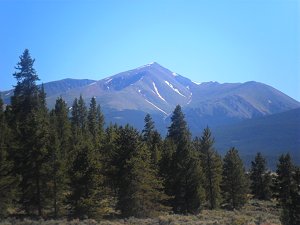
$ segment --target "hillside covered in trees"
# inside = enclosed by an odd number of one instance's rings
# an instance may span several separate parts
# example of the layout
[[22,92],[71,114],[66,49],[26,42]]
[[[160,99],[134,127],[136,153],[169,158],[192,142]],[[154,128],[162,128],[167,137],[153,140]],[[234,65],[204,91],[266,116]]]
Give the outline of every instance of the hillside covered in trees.
[[52,219],[67,218],[91,219],[135,217],[139,218],[156,217],[162,214],[174,213],[179,214],[198,214],[205,210],[213,210],[221,208],[228,210],[240,210],[251,198],[263,200],[277,199],[281,210],[281,220],[283,224],[300,224],[300,169],[293,164],[289,154],[283,155],[279,158],[276,174],[268,170],[264,157],[258,152],[252,163],[251,170],[246,172],[237,148],[229,148],[223,159],[214,147],[214,138],[209,128],[204,129],[201,136],[192,138],[183,113],[179,105],[174,109],[166,138],[162,138],[155,128],[155,124],[149,114],[145,117],[144,129],[141,133],[129,125],[121,126],[114,124],[104,125],[104,117],[94,97],[89,102],[85,102],[82,96],[76,97],[70,107],[61,97],[57,99],[54,108],[50,112],[46,106],[46,97],[43,87],[39,88],[36,84],[39,78],[33,66],[34,61],[26,49],[18,62],[14,76],[17,80],[10,106],[0,101],[0,218],[21,217]]

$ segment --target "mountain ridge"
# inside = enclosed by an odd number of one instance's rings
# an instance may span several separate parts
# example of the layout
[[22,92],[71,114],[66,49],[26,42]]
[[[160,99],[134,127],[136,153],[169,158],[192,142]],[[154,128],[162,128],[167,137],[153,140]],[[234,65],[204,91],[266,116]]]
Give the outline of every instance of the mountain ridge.
[[[122,117],[124,123],[128,115],[124,112],[128,110],[142,112],[137,114],[142,114],[149,113],[162,118],[159,122],[166,121],[177,104],[181,105],[193,130],[202,128],[209,125],[225,124],[242,120],[274,114],[300,107],[300,103],[269,85],[253,81],[242,83],[229,83],[207,82],[197,83],[160,65],[156,61],[148,64],[104,78],[98,81],[86,79],[66,79],[45,83],[44,87],[47,94],[47,103],[50,109],[54,106],[57,97],[62,96],[70,107],[74,99],[81,94],[87,102],[91,97],[95,97],[103,109],[108,112],[118,114],[118,122]],[[9,99],[12,94],[12,90],[0,93],[5,102],[8,103]],[[111,122],[115,122],[115,118],[111,117]]]
[[[105,116],[106,124],[113,123],[124,125],[128,123],[142,131],[144,124],[144,118],[147,113],[151,114],[157,129],[164,137],[167,133],[167,129],[170,123],[170,117],[177,104],[181,105],[192,136],[201,135],[204,128],[208,126],[212,129],[216,137],[216,146],[222,154],[229,145],[236,145],[241,151],[243,159],[247,162],[258,151],[264,151],[274,166],[274,158],[278,157],[280,143],[284,143],[285,148],[281,151],[291,151],[296,160],[300,161],[295,155],[300,147],[300,135],[291,135],[286,137],[291,142],[281,141],[272,141],[272,137],[282,140],[276,135],[288,133],[292,130],[296,132],[300,124],[300,103],[276,89],[268,85],[254,81],[242,83],[229,83],[207,82],[197,83],[154,62],[140,67],[98,80],[80,79],[66,79],[45,83],[44,87],[47,94],[47,104],[49,108],[53,108],[57,98],[62,97],[71,108],[74,99],[82,95],[87,105],[92,97],[96,98]],[[14,91],[10,90],[0,93],[7,105]],[[256,132],[256,129],[265,131],[265,133]],[[293,110],[297,113],[288,113]],[[257,137],[258,133],[263,137]]]

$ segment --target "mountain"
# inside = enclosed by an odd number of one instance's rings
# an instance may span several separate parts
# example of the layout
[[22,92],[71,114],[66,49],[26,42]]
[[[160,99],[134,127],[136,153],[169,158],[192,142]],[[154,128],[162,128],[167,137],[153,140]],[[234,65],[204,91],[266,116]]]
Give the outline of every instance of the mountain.
[[[48,97],[55,96],[60,96],[61,94],[66,92],[72,89],[74,89],[91,84],[91,83],[95,82],[94,80],[84,79],[72,79],[68,78],[62,80],[49,82],[44,84],[45,93],[46,92]],[[6,104],[8,104],[10,103],[10,99],[13,94],[13,90],[9,90],[9,91],[0,92],[0,95]]]
[[234,146],[238,148],[242,156],[249,166],[252,159],[253,161],[254,154],[259,151],[265,156],[266,156],[271,166],[275,166],[279,156],[283,153],[289,152],[292,156],[295,163],[300,164],[300,108],[295,109],[284,112],[263,117],[251,119],[228,125],[214,127],[212,131],[215,137],[216,142],[215,146],[223,155],[230,147]]
[[81,93],[88,102],[91,97],[96,97],[97,101],[101,104],[102,109],[107,115],[107,120],[123,124],[132,121],[134,126],[141,129],[143,125],[143,119],[146,113],[152,114],[163,133],[165,133],[169,117],[176,105],[180,104],[183,108],[192,131],[196,134],[200,133],[205,126],[212,126],[240,121],[246,119],[254,118],[282,112],[299,107],[300,103],[279,91],[267,85],[253,81],[244,83],[228,83],[222,84],[215,82],[206,82],[199,84],[193,82],[189,79],[171,71],[154,62],[95,82],[90,81],[87,85],[83,85],[72,89],[66,89],[62,92],[54,94],[48,94],[47,100],[49,107],[53,107],[57,97],[61,96],[71,105],[75,97],[78,97]]
[[[159,131],[165,136],[170,122],[170,116],[177,104],[181,104],[192,135],[201,135],[203,129],[207,126],[211,127],[216,135],[216,146],[223,152],[231,145],[238,146],[244,155],[258,151],[264,150],[273,154],[287,150],[295,152],[296,148],[300,149],[299,136],[295,136],[295,127],[300,126],[299,120],[295,120],[294,127],[290,126],[294,114],[290,111],[300,107],[300,103],[272,87],[262,83],[252,81],[244,83],[226,83],[210,82],[196,83],[185,77],[167,69],[157,63],[153,62],[132,70],[126,71],[97,81],[84,79],[85,80],[66,79],[43,84],[47,95],[47,102],[49,109],[54,106],[57,97],[62,96],[70,107],[74,99],[81,94],[86,101],[87,105],[92,97],[96,97],[106,118],[106,123],[115,122],[122,125],[129,123],[142,131],[146,113],[150,113],[154,120]],[[13,90],[0,93],[2,97],[8,104]],[[282,135],[287,141],[276,141],[271,138],[283,133],[287,135]]]
[[[103,107],[106,108],[119,111],[124,110],[136,110],[145,112],[156,113],[166,116],[170,114],[177,104],[186,105],[191,97],[191,92],[184,85],[177,81],[176,76],[172,72],[156,63],[151,63],[133,70],[127,71],[99,81],[90,85],[68,91],[62,95],[69,99],[69,96],[77,96],[81,93],[86,98],[96,97]],[[48,100],[51,105],[56,96],[52,96],[55,97]]]
[[[45,83],[44,87],[47,94],[47,103],[50,109],[54,106],[57,97],[62,96],[71,107],[74,98],[82,94],[87,103],[94,96],[100,104],[103,111],[107,113],[108,121],[117,122],[123,124],[129,121],[133,120],[133,124],[140,129],[143,125],[143,119],[146,113],[152,114],[160,124],[162,124],[161,130],[164,134],[168,123],[169,117],[178,103],[182,106],[191,130],[196,135],[200,134],[205,126],[214,126],[228,124],[248,119],[260,117],[282,112],[292,109],[300,107],[300,103],[281,92],[265,84],[252,81],[244,83],[227,83],[221,84],[217,82],[204,82],[200,84],[193,82],[189,79],[167,69],[154,62],[135,69],[123,72],[107,78],[97,81],[85,79],[80,80],[72,79],[67,79]],[[7,104],[13,92],[12,90],[0,93],[2,97]]]
[[206,83],[200,84],[193,93],[195,99],[189,106],[185,107],[185,113],[192,130],[197,134],[202,130],[204,126],[216,126],[222,124],[226,124],[243,120],[260,117],[282,112],[299,107],[299,103],[293,99],[279,91],[267,85],[252,81],[240,84],[232,84]]
[[[154,62],[135,69],[123,72],[107,78],[97,81],[85,79],[80,80],[72,79],[66,79],[43,84],[47,95],[47,103],[50,109],[54,106],[57,97],[62,96],[71,107],[74,98],[82,94],[87,102],[94,96],[101,105],[102,109],[107,115],[107,121],[117,122],[122,124],[132,121],[134,126],[142,129],[144,114],[149,113],[154,117],[162,132],[165,133],[169,122],[169,117],[178,103],[182,106],[191,130],[196,135],[200,134],[206,125],[213,126],[222,125],[258,117],[275,114],[299,107],[300,103],[281,92],[267,85],[252,81],[244,83],[227,83],[221,84],[217,82],[204,82],[199,84],[191,81],[191,80],[167,69]],[[2,97],[7,104],[13,92],[13,90],[0,93]]]

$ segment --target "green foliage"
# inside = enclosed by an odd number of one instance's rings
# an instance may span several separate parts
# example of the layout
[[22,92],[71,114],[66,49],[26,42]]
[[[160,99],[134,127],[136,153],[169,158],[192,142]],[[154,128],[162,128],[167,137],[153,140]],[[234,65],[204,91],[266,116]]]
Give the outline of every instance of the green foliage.
[[90,106],[88,113],[88,127],[89,131],[92,136],[92,140],[95,145],[95,148],[100,148],[100,144],[102,140],[103,132],[104,121],[104,117],[101,111],[100,106],[101,105],[97,105],[95,96],[91,99]]
[[141,137],[137,131],[128,125],[124,128],[120,128],[120,134],[117,141],[118,145],[118,150],[113,162],[116,168],[115,176],[119,182],[117,183],[118,191],[118,208],[125,217],[131,216],[142,217],[154,216],[168,209],[161,203],[168,198],[163,192],[163,187],[161,179],[157,176],[157,172],[151,162],[151,154],[148,148],[142,141]]
[[171,118],[172,123],[169,128],[167,137],[168,141],[171,145],[170,149],[174,148],[175,150],[171,156],[171,164],[169,169],[168,167],[166,176],[168,187],[172,189],[168,192],[174,197],[172,204],[173,210],[180,213],[194,213],[199,211],[203,205],[204,192],[202,184],[202,178],[203,176],[199,158],[197,153],[192,145],[189,131],[179,104],[175,109]]
[[[70,119],[67,105],[61,97],[56,100],[55,108],[49,113],[46,104],[46,95],[43,85],[39,89],[36,83],[38,76],[33,67],[34,61],[26,49],[21,56],[14,75],[17,81],[11,103],[5,110],[0,98],[0,218],[9,216],[9,212],[19,215],[49,218],[57,218],[69,215],[71,219],[98,218],[120,214],[124,217],[153,217],[172,209],[177,213],[198,213],[205,205],[205,198],[211,211],[219,206],[221,200],[220,189],[221,184],[225,204],[232,208],[240,208],[246,201],[248,183],[242,162],[236,149],[232,149],[225,155],[223,169],[221,158],[213,147],[214,142],[209,128],[205,129],[201,138],[197,138],[192,142],[189,130],[180,106],[176,107],[172,115],[167,137],[163,140],[157,131],[150,115],[146,115],[144,129],[141,133],[128,125],[121,127],[110,124],[104,132],[104,118],[96,99],[92,98],[88,109],[81,95],[73,101]],[[284,224],[299,224],[299,169],[292,165],[289,156],[282,156],[277,171],[279,179],[276,179],[279,201],[283,209],[282,220]],[[253,188],[260,189],[259,198],[269,196],[268,188],[269,177],[266,172],[264,160],[258,155],[253,164],[252,172]],[[226,223],[243,223],[250,220],[233,216],[231,220],[226,220]],[[258,187],[255,182],[265,185]],[[130,223],[136,219],[129,219]]]
[[168,129],[168,133],[167,138],[168,138],[172,139],[175,144],[177,145],[181,142],[183,138],[185,138],[189,139],[190,137],[190,133],[187,127],[187,124],[185,120],[184,115],[181,109],[181,105],[177,105],[172,115],[171,120],[171,124],[169,128]]
[[165,192],[168,196],[172,196],[172,198],[171,198],[167,201],[169,206],[173,206],[173,187],[174,181],[173,172],[173,156],[176,150],[176,147],[174,143],[171,139],[165,139],[163,145],[162,153],[162,157],[159,164],[159,173],[160,175],[163,179],[164,184]]
[[70,150],[71,138],[71,134],[70,123],[68,119],[68,109],[66,104],[62,98],[58,98],[56,101],[55,108],[51,111],[50,116],[50,140],[51,144],[49,150],[50,148],[49,171],[50,173],[48,185],[49,190],[49,198],[53,201],[50,203],[54,218],[64,215],[66,212],[66,207],[64,203],[66,199],[66,193],[68,190],[67,182],[68,183],[67,171],[69,163],[68,157]]
[[279,162],[277,166],[277,172],[276,170],[277,176],[277,187],[278,197],[281,205],[284,207],[286,206],[290,198],[290,193],[291,191],[294,167],[292,163],[291,158],[289,154],[285,155],[281,155],[279,159]]
[[19,183],[19,187],[21,194],[20,201],[19,201],[23,209],[28,213],[37,213],[40,217],[42,214],[42,210],[45,206],[47,193],[46,186],[48,176],[46,166],[47,168],[46,162],[48,161],[49,131],[49,120],[46,106],[45,93],[43,89],[39,89],[36,84],[38,77],[33,67],[34,60],[31,57],[28,50],[25,50],[16,68],[18,71],[14,75],[17,80],[17,85],[14,91],[14,95],[12,98],[12,113],[11,126],[14,131],[14,141],[15,145],[12,152],[12,157],[14,161],[14,173],[21,176],[21,182]]
[[71,139],[72,135],[71,130],[71,124],[69,120],[69,110],[67,105],[65,101],[60,97],[56,101],[55,107],[51,114],[52,118],[51,124],[54,126],[54,129],[58,139],[60,151],[62,155],[62,158],[67,158],[68,154],[69,155]]
[[239,209],[247,202],[248,183],[247,179],[245,175],[245,171],[242,160],[240,158],[238,152],[235,148],[231,148],[226,154],[224,158],[223,168],[223,172],[222,174],[223,178],[222,183],[222,188],[224,203],[231,209]]
[[100,152],[93,148],[92,139],[89,135],[88,130],[87,109],[81,95],[79,100],[75,99],[72,109],[72,115],[71,122],[72,120],[73,143],[70,160],[70,165],[68,169],[70,192],[67,197],[67,200],[70,205],[70,217],[80,218],[101,217],[102,215],[102,205],[101,203],[103,199],[102,192],[102,185],[103,179],[101,173]]
[[196,138],[194,142],[196,148],[200,155],[201,164],[203,169],[204,175],[204,186],[206,195],[206,199],[208,202],[210,209],[218,208],[221,202],[221,192],[220,188],[222,177],[222,160],[220,155],[215,151],[213,147],[214,141],[212,137],[210,129],[208,127],[204,130],[201,138]]
[[83,219],[84,218],[96,217],[101,215],[101,178],[100,169],[97,156],[89,144],[82,140],[73,148],[73,158],[68,172],[70,181],[69,182],[70,193],[67,197],[68,202],[70,205],[70,216]]
[[119,128],[116,124],[114,125],[110,124],[106,129],[104,133],[104,137],[102,149],[102,153],[103,167],[102,171],[104,175],[106,186],[108,186],[111,190],[111,195],[115,197],[115,193],[117,192],[117,185],[118,181],[116,177],[117,175],[116,171],[118,166],[117,162],[117,157],[116,157],[118,153],[117,145],[117,141],[119,136]]
[[142,132],[143,140],[145,142],[151,153],[151,160],[153,165],[158,168],[159,163],[160,163],[162,151],[162,145],[163,145],[161,136],[160,135],[155,128],[154,122],[153,122],[151,117],[148,113],[145,117],[144,121],[145,123],[144,128]]
[[289,154],[284,155],[280,155],[279,162],[277,166],[277,187],[279,202],[282,208],[281,222],[285,225],[295,225],[299,224],[300,220],[300,201],[299,203],[300,197],[300,169],[294,166],[292,162]]
[[267,171],[265,158],[258,152],[256,156],[255,155],[255,160],[251,162],[250,178],[251,182],[251,190],[254,197],[255,198],[263,200],[268,200],[270,199],[272,195],[271,190],[271,184],[272,182],[270,173]]
[[13,176],[13,162],[9,158],[8,152],[9,154],[11,140],[10,139],[11,135],[10,130],[8,126],[6,118],[2,99],[0,97],[0,155],[0,218],[7,216],[8,212],[8,208],[12,206],[13,201],[16,197],[16,187],[18,180],[17,178]]

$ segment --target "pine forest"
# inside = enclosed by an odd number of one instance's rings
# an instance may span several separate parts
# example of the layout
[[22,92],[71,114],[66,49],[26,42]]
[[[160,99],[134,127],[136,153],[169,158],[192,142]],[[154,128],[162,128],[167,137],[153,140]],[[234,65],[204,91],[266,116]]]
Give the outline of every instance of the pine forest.
[[[156,129],[151,115],[147,114],[144,120],[144,128],[141,132],[130,125],[105,124],[100,102],[93,98],[86,103],[81,95],[75,98],[72,105],[67,105],[62,97],[58,98],[53,109],[47,109],[45,88],[37,86],[39,78],[34,66],[34,61],[27,48],[20,57],[13,75],[16,80],[11,104],[7,105],[0,99],[0,216],[1,220],[17,219],[21,221],[25,219],[40,220],[90,220],[97,221],[130,218],[142,219],[167,217],[171,215],[194,216],[205,216],[207,212],[238,212],[251,202],[275,202],[275,206],[278,210],[281,223],[288,225],[300,225],[300,168],[293,163],[289,154],[282,155],[278,158],[277,171],[270,171],[263,155],[258,152],[250,167],[247,171],[239,155],[239,150],[232,146],[223,157],[214,147],[214,137],[209,127],[204,129],[201,136],[194,138],[190,132],[180,105],[174,109],[166,137],[162,137]],[[247,224],[240,221],[231,222],[227,224]],[[171,221],[159,224],[175,224]],[[222,224],[217,222],[209,224]]]

